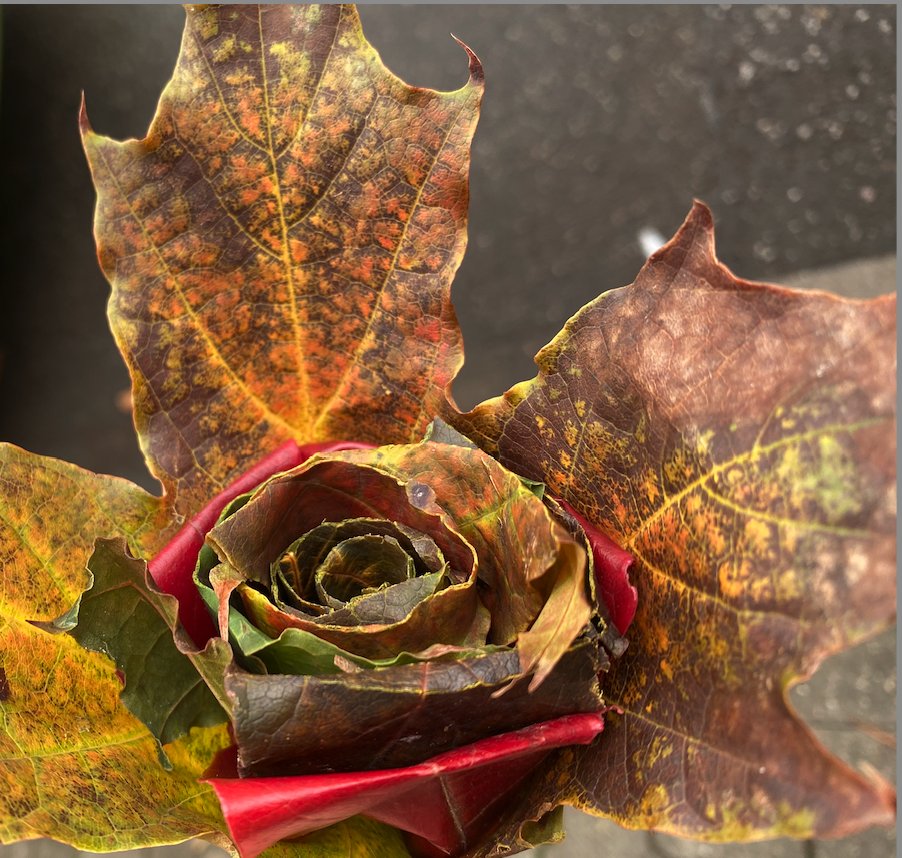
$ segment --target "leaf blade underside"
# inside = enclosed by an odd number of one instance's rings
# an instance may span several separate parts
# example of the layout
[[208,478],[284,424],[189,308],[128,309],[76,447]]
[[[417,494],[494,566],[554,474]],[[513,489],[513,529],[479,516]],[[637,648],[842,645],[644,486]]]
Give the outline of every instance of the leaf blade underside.
[[697,203],[673,241],[653,255],[633,285],[603,295],[578,313],[538,356],[538,377],[452,421],[508,467],[546,484],[637,559],[631,577],[639,590],[639,607],[626,656],[614,664],[605,682],[605,698],[625,711],[609,714],[605,737],[586,751],[561,751],[554,773],[569,773],[563,789],[551,774],[532,789],[536,811],[562,800],[627,825],[711,840],[758,839],[775,836],[839,836],[894,819],[894,795],[884,783],[870,782],[827,754],[785,702],[788,688],[810,676],[824,657],[878,632],[895,616],[895,405],[895,298],[857,302],[738,280],[715,259],[711,213]]
[[146,138],[119,143],[95,134],[82,113],[83,140],[98,194],[95,229],[101,266],[111,283],[110,322],[133,379],[136,425],[148,463],[184,515],[196,510],[261,453],[283,442],[346,438],[384,443],[417,438],[445,401],[445,391],[462,363],[461,338],[448,293],[465,246],[469,149],[482,92],[482,67],[470,53],[470,79],[462,89],[445,94],[408,86],[389,72],[364,38],[356,11],[351,6],[233,6],[189,7],[181,54]]

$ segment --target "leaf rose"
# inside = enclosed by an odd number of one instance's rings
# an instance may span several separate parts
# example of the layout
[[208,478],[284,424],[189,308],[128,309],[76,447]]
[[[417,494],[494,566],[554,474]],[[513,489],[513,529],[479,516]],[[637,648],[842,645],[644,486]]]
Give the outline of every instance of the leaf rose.
[[[603,553],[604,537],[544,494],[544,487],[516,476],[439,419],[421,443],[378,447],[351,443],[289,448],[249,472],[176,535],[148,566],[128,556],[123,542],[100,541],[88,564],[95,581],[76,606],[56,623],[86,646],[111,654],[127,681],[123,698],[162,740],[173,740],[195,723],[215,722],[223,706],[231,720],[236,766],[221,761],[211,772],[233,839],[248,856],[284,837],[305,834],[361,812],[411,833],[410,849],[456,855],[479,844],[511,801],[518,785],[553,747],[590,741],[602,729],[604,705],[597,678],[627,646],[603,602],[595,598],[596,584],[629,590],[629,555]],[[424,817],[384,810],[387,770],[395,770],[394,793],[407,793],[412,767],[430,760],[417,789],[454,771],[469,754],[477,754],[462,770],[466,792],[437,791]],[[271,796],[257,779],[288,785],[276,827],[259,823],[259,803]],[[353,801],[329,801],[328,779],[295,777],[353,772]],[[242,488],[295,457],[306,459],[243,493]],[[218,628],[220,640],[207,641],[215,626],[195,613],[198,593]],[[136,622],[141,622],[152,649],[133,646]],[[193,646],[175,619],[180,612],[201,650]],[[300,790],[305,800],[299,808],[289,801]],[[129,616],[128,636],[121,635],[123,614]],[[186,654],[197,673],[184,669]],[[375,769],[376,785],[365,776]]]
[[242,774],[275,775],[406,766],[481,738],[576,712],[598,712],[602,707],[595,676],[606,663],[598,650],[597,631],[587,628],[591,615],[586,551],[521,480],[476,448],[427,441],[421,444],[337,453],[313,459],[232,503],[208,536],[197,576],[208,603],[228,615],[228,634],[245,664],[262,664],[269,676],[236,671],[226,678]]
[[112,287],[108,318],[132,377],[135,425],[149,468],[162,484],[162,495],[0,444],[0,783],[0,842],[46,835],[92,850],[126,849],[201,836],[234,843],[245,858],[278,843],[269,858],[336,854],[497,858],[561,836],[561,806],[570,804],[627,825],[715,841],[840,835],[894,820],[894,791],[829,755],[792,711],[785,695],[826,657],[881,630],[895,615],[895,300],[851,301],[739,280],[715,258],[712,214],[700,203],[628,287],[605,293],[578,312],[537,356],[538,375],[462,414],[448,393],[463,357],[449,286],[465,249],[469,150],[483,92],[483,66],[468,48],[469,80],[446,94],[407,85],[387,69],[364,37],[353,6],[189,5],[181,54],[146,137],[118,142],[94,133],[82,109],[82,137],[98,195],[95,225],[99,262]]

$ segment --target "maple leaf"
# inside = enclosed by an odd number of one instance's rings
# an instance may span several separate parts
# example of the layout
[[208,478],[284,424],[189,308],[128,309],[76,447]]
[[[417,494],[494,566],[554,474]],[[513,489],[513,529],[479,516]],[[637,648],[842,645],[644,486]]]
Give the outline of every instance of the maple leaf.
[[112,330],[132,376],[136,427],[147,461],[182,515],[194,512],[265,452],[285,441],[354,440],[387,443],[418,440],[445,400],[445,391],[462,363],[461,337],[450,299],[450,283],[465,248],[469,151],[483,89],[482,68],[470,52],[470,81],[457,92],[439,93],[406,85],[386,69],[364,37],[356,10],[350,6],[189,6],[180,56],[145,139],[119,142],[94,134],[82,109],[82,135],[97,193],[95,228],[100,263],[112,286],[109,314]]
[[640,594],[627,654],[614,664],[605,684],[605,698],[620,710],[588,751],[567,750],[534,788],[535,813],[564,801],[624,824],[712,840],[745,840],[776,836],[833,837],[894,820],[894,793],[885,783],[867,780],[828,754],[789,708],[786,695],[793,685],[808,678],[826,656],[874,634],[895,618],[895,295],[862,302],[744,281],[733,276],[715,257],[712,214],[698,202],[675,237],[651,257],[633,285],[606,293],[582,309],[537,357],[539,376],[451,420],[511,469],[544,483],[636,558],[631,577]]

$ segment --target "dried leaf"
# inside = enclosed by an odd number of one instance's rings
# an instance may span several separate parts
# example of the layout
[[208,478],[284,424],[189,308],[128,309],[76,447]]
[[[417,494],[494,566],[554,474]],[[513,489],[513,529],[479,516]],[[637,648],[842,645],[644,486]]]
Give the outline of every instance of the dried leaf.
[[894,798],[883,784],[869,782],[827,753],[787,707],[786,692],[811,674],[824,657],[883,628],[895,615],[894,529],[895,298],[854,301],[738,280],[715,259],[711,214],[698,203],[674,239],[652,257],[632,286],[605,294],[582,310],[538,357],[540,375],[456,420],[456,425],[520,473],[541,481],[636,558],[632,578],[640,594],[628,650],[605,680],[605,696],[624,712],[610,715],[604,738],[586,750],[565,750],[533,796],[537,814],[562,799],[628,825],[712,840],[845,835],[874,823],[892,824]]
[[525,683],[518,683],[498,697],[495,693],[523,675],[516,650],[479,654],[464,660],[436,661],[395,666],[349,674],[310,676],[271,675],[261,676],[237,670],[226,675],[226,688],[233,701],[233,722],[242,776],[276,776],[325,772],[349,772],[408,766],[485,737],[578,712],[598,712],[603,706],[594,677],[607,665],[594,639],[576,642],[558,663],[552,680],[529,692]]
[[383,443],[418,438],[445,401],[445,391],[462,362],[461,338],[449,297],[450,283],[464,251],[469,150],[483,88],[481,65],[469,51],[470,79],[462,89],[444,94],[406,85],[389,72],[364,37],[353,6],[189,6],[181,54],[146,138],[119,143],[94,133],[82,113],[83,141],[98,194],[95,228],[101,264],[112,286],[110,321],[133,378],[136,425],[149,464],[185,515],[192,514],[261,454],[290,439],[303,442],[347,438]]

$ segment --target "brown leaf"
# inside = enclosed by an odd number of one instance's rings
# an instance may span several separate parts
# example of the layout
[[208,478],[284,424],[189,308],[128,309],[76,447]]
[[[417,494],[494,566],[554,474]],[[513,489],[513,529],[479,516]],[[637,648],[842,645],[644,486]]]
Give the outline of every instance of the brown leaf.
[[698,203],[674,239],[651,258],[633,285],[607,293],[583,309],[538,356],[539,376],[453,421],[516,472],[541,481],[637,558],[631,577],[639,590],[639,608],[626,653],[605,680],[605,696],[624,711],[610,714],[604,735],[589,749],[559,751],[557,765],[534,792],[536,813],[562,799],[625,824],[714,840],[793,836],[842,836],[874,823],[893,823],[893,798],[882,784],[869,782],[829,755],[788,709],[787,689],[811,674],[825,656],[861,640],[891,622],[895,612],[894,530],[895,298],[851,302],[818,292],[803,293],[737,279],[715,259],[711,214]]
[[193,512],[255,460],[285,440],[356,439],[383,443],[418,438],[445,401],[445,391],[463,360],[460,335],[449,297],[450,282],[464,251],[469,150],[483,88],[481,65],[471,52],[469,83],[453,93],[438,93],[406,85],[388,71],[363,36],[356,10],[349,6],[190,6],[179,60],[145,139],[117,142],[95,134],[82,113],[83,139],[98,195],[95,228],[101,265],[113,287],[109,318],[133,379],[136,423],[145,455],[184,515]]
[[349,674],[313,676],[255,675],[238,670],[227,674],[225,687],[234,700],[234,726],[243,776],[280,776],[322,772],[396,768],[411,765],[477,740],[577,712],[597,712],[601,706],[595,675],[608,664],[593,638],[577,641],[560,661],[552,678],[532,693],[520,682],[498,697],[493,694],[523,675],[516,650],[504,650],[461,660],[415,663]]

